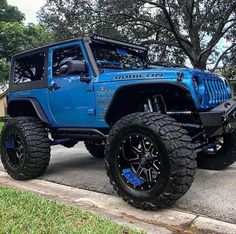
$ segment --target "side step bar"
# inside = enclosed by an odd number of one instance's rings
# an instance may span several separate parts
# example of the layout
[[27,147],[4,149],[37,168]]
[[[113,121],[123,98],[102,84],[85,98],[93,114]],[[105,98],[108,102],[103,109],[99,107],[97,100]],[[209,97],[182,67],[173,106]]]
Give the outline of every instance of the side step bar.
[[97,129],[79,128],[58,128],[54,130],[53,129],[53,134],[54,134],[58,137],[64,138],[66,137],[71,138],[75,138],[81,141],[86,140],[106,140],[107,136],[109,136]]

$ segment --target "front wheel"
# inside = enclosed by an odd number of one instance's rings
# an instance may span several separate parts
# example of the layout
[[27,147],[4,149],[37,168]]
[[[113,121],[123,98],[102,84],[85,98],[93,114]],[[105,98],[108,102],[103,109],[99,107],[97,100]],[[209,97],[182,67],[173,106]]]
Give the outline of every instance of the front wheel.
[[155,113],[136,113],[125,117],[118,121],[111,130],[108,138],[105,153],[105,158],[107,173],[114,188],[123,199],[135,207],[145,209],[152,210],[168,206],[181,197],[188,191],[193,181],[196,165],[195,157],[190,138],[178,122],[168,116]]
[[204,169],[217,170],[221,170],[225,169],[233,164],[236,160],[236,132],[232,132],[234,133],[224,135],[224,136],[218,138],[210,139],[209,138],[209,143],[213,145],[213,146],[206,149],[205,150],[198,154],[197,159],[198,167]]

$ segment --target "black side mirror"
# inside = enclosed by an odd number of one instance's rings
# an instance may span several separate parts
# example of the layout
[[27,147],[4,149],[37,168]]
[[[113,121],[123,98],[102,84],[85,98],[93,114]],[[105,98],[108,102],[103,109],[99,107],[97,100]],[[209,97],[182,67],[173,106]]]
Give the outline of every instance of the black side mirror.
[[80,79],[81,82],[90,83],[91,81],[91,77],[87,76],[81,76]]
[[71,60],[73,61],[69,61],[67,62],[68,70],[68,74],[73,75],[80,75],[82,73],[86,73],[86,66],[85,62],[78,60]]

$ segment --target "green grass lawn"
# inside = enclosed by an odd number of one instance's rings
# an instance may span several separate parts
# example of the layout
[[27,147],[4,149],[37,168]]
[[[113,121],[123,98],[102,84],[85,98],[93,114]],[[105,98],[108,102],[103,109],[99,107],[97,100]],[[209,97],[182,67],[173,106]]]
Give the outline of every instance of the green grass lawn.
[[140,232],[132,230],[127,227],[116,224],[92,213],[83,211],[75,207],[64,205],[58,203],[30,193],[0,186],[0,233],[40,233],[56,233],[70,233],[103,234],[109,233],[114,234],[120,233],[125,234],[133,233],[135,234]]

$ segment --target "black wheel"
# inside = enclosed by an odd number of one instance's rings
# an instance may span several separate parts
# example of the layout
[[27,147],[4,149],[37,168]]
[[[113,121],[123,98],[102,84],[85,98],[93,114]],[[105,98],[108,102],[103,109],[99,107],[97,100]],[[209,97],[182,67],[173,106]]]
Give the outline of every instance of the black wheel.
[[103,141],[85,141],[84,143],[86,148],[93,157],[102,159],[104,158],[105,142]]
[[216,170],[221,170],[225,169],[231,165],[236,161],[236,132],[233,132],[233,133],[225,135],[224,136],[212,139],[209,139],[209,145],[213,145],[210,147],[201,152],[197,155],[197,159],[198,167],[205,169]]
[[15,179],[20,180],[24,180],[34,178],[41,175],[46,169],[49,163],[50,159],[50,142],[48,138],[48,134],[44,126],[41,121],[34,118],[28,117],[17,117],[9,120],[4,127],[1,134],[1,159],[5,169],[9,175]]
[[107,173],[114,188],[123,199],[135,207],[145,209],[152,210],[168,206],[185,194],[190,187],[193,181],[196,166],[196,162],[190,138],[178,122],[168,116],[155,113],[136,113],[123,118],[115,124],[111,130],[107,141],[105,153],[105,158]]

